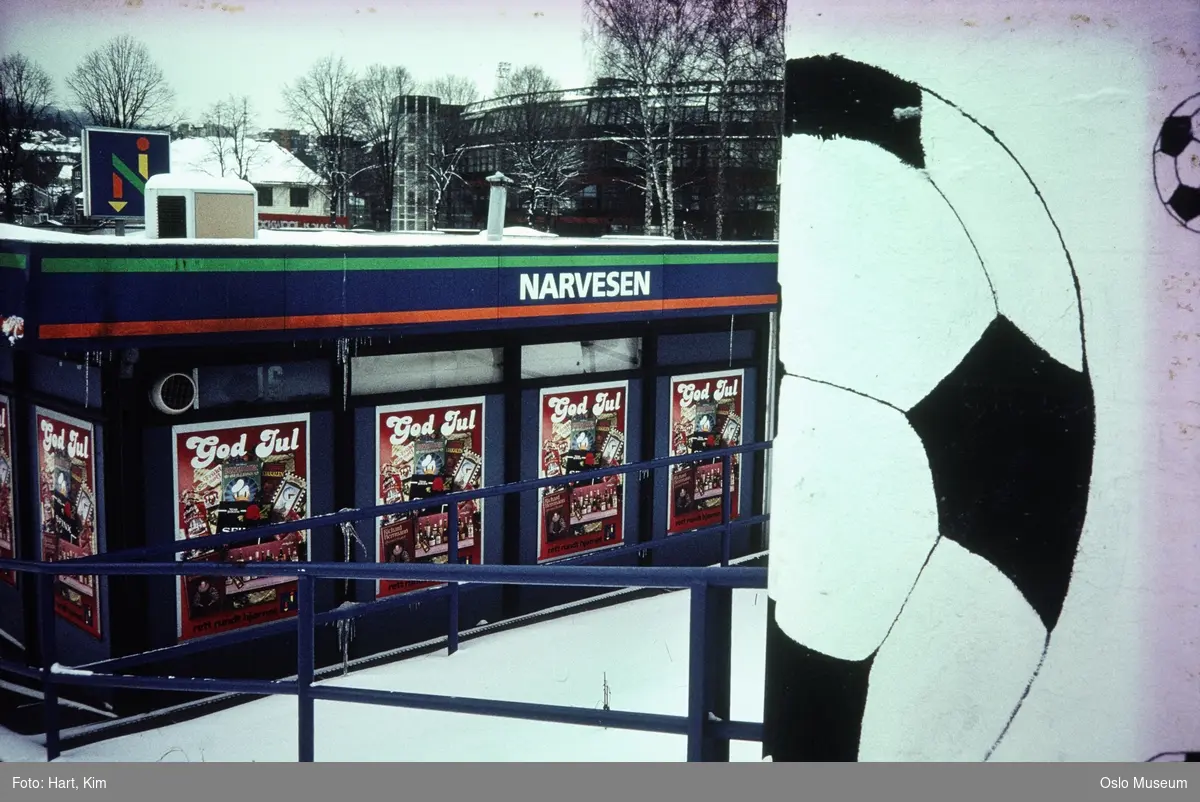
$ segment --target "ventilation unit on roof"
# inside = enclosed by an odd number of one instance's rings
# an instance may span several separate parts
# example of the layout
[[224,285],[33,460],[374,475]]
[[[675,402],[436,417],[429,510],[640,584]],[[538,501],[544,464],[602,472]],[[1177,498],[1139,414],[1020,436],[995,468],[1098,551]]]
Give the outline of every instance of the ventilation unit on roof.
[[146,183],[146,221],[145,236],[150,239],[254,239],[257,235],[257,192],[249,182],[234,178],[216,178],[202,174],[166,173],[152,176]]
[[195,376],[182,373],[173,373],[162,377],[153,386],[150,393],[151,404],[159,411],[171,415],[178,415],[196,407],[198,396],[198,388]]

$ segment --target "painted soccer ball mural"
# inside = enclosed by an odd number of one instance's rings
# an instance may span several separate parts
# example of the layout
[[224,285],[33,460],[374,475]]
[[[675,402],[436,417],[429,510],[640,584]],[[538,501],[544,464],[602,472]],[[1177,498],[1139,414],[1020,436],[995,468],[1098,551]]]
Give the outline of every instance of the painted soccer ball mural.
[[948,98],[870,65],[833,55],[788,61],[780,246],[780,410],[787,410],[774,443],[764,754],[775,760],[986,760],[999,745],[1043,663],[1066,599],[1087,508],[1095,435],[1095,408],[1088,368],[1081,295],[1071,256],[1032,177],[998,136]]
[[1178,105],[1164,121],[1155,144],[1154,157],[1154,174],[1160,199],[1169,213],[1189,230],[1200,233],[1200,93]]

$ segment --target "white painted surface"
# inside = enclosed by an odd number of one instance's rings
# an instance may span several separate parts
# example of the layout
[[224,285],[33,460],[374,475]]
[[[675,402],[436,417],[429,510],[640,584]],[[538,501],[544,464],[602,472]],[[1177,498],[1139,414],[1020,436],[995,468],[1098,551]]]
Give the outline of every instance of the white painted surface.
[[[1200,536],[1200,434],[1196,302],[1200,294],[1200,237],[1177,224],[1158,203],[1150,153],[1165,115],[1200,88],[1200,7],[1190,0],[1137,4],[1107,0],[930,3],[913,0],[793,0],[789,5],[789,58],[833,53],[888,69],[954,101],[994,131],[1023,162],[1053,212],[1079,271],[1097,413],[1097,440],[1086,522],[1070,591],[1041,670],[992,761],[1128,761],[1200,746]],[[945,581],[918,590],[879,655],[861,747],[869,759],[984,759],[1000,705],[1030,672],[1032,624],[969,560],[944,561]],[[1050,234],[1008,190],[1016,186],[993,156],[979,155],[930,170],[972,221],[972,234],[992,242],[1002,306],[1024,331],[1070,365],[1072,310],[1066,306],[1063,278],[1044,245]],[[783,356],[788,369],[805,349],[833,364],[828,343],[843,343],[844,316],[865,317],[860,305],[896,293],[914,316],[943,304],[962,305],[951,283],[917,299],[904,277],[927,274],[929,266],[915,259],[898,263],[887,284],[819,306],[804,296],[824,292],[800,238],[781,242],[781,274],[801,279],[783,298],[807,305],[813,318],[796,323],[804,333]],[[784,237],[791,236],[789,198],[807,213],[819,204],[787,188],[821,168],[809,163],[784,169]],[[845,254],[817,253],[844,272],[861,270],[863,246],[857,228],[843,228]],[[821,203],[857,210],[863,200],[840,185],[807,183]],[[933,119],[925,147],[945,154],[937,137],[952,138],[960,152],[977,153],[974,144]],[[808,518],[854,515],[871,487],[857,499],[847,494],[838,507],[804,512]],[[780,436],[807,425],[803,413],[781,405]],[[952,596],[954,580],[965,589],[983,581],[980,592],[997,609]],[[789,539],[813,536],[775,522],[771,546],[777,553]],[[803,477],[776,472],[773,506]],[[860,352],[845,348],[842,374],[862,373]],[[922,362],[900,359],[886,367],[899,375],[926,370]],[[909,383],[905,376],[866,377],[876,387]],[[896,463],[896,482],[912,483],[907,463]],[[886,543],[891,534],[881,530],[869,548]],[[819,556],[803,548],[797,560]],[[916,615],[921,599],[930,613]]]
[[1039,663],[1045,643],[1045,630],[1037,615],[1009,581],[993,565],[944,538],[936,546],[892,632],[873,663],[864,722],[860,759],[866,761],[978,761],[1001,735]]
[[787,372],[849,387],[907,410],[922,399],[961,359],[995,315],[995,306],[979,261],[950,210],[925,176],[876,146],[849,139],[823,141],[810,137],[789,137],[783,143],[779,281],[784,301],[780,316],[780,357]]
[[896,618],[937,538],[937,510],[925,451],[907,421],[896,409],[835,389],[785,375],[779,405],[786,412],[774,445],[771,548],[769,582],[778,624],[792,638],[817,651],[846,660],[864,660],[880,646]]
[[923,93],[922,128],[928,174],[953,206],[977,248],[997,298],[999,310],[1032,339],[1064,365],[1080,371],[1082,367],[1079,312],[1069,262],[1046,210],[1018,165],[987,133],[956,109],[927,93]]

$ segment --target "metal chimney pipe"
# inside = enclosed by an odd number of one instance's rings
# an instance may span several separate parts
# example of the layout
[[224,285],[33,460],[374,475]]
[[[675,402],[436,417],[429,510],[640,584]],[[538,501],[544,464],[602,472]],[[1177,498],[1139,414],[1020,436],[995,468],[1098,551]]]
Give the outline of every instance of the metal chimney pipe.
[[486,179],[491,186],[489,201],[487,235],[489,241],[502,241],[506,211],[507,187],[513,181],[498,171]]

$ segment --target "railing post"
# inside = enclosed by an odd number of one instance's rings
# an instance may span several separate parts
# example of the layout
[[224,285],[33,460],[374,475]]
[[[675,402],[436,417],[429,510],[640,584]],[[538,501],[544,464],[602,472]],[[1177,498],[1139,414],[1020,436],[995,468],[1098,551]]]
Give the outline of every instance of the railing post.
[[55,575],[40,572],[37,576],[38,618],[40,648],[43,673],[43,724],[45,731],[45,746],[48,762],[56,760],[61,754],[58,700],[57,688],[53,679],[52,666],[57,662],[56,653]]
[[722,459],[722,522],[723,526],[721,534],[721,567],[728,567],[731,557],[731,539],[732,499],[733,489],[731,480],[732,476],[732,455],[726,454]]
[[[449,592],[449,606],[448,639],[447,643],[448,655],[457,653],[459,642],[460,610],[460,586],[458,582],[451,582]],[[450,504],[448,515],[448,564],[454,565],[458,563],[459,530],[460,526],[458,502]]]
[[688,762],[729,762],[729,741],[712,735],[710,721],[729,721],[731,686],[731,628],[732,590],[700,584],[691,588],[691,603],[689,671],[689,699]]
[[690,641],[689,648],[688,719],[687,762],[700,762],[704,760],[704,743],[707,726],[708,707],[707,702],[707,646],[708,588],[707,584],[696,584],[690,588]]
[[315,671],[314,629],[315,607],[314,578],[301,572],[298,576],[298,639],[297,656],[298,740],[299,762],[314,762],[314,701],[311,692]]
[[[730,721],[732,671],[732,607],[733,589],[726,587],[709,587],[707,610],[707,652],[708,712],[723,721]],[[712,737],[705,740],[705,762],[729,762],[729,739]]]

